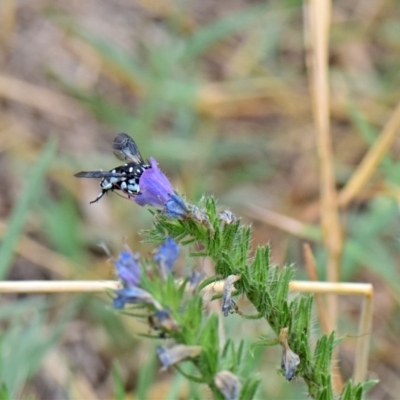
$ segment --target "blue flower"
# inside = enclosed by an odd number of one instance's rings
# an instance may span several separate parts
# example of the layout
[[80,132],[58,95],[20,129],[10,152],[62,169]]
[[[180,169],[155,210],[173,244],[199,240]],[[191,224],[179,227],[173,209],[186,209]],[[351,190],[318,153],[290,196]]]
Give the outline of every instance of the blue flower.
[[186,205],[183,201],[174,191],[168,179],[158,167],[157,161],[153,158],[150,158],[150,167],[143,172],[139,179],[140,193],[135,196],[134,200],[138,205],[143,206],[149,205],[163,210],[164,213],[170,217],[178,218],[186,215],[187,211]]
[[175,193],[174,192],[171,196],[170,194],[170,198],[165,204],[165,206],[163,211],[168,217],[173,218],[179,218],[184,217],[188,214],[188,209],[186,205],[181,197]]
[[133,286],[138,286],[140,279],[141,271],[140,266],[138,262],[140,256],[127,251],[124,251],[119,254],[119,258],[114,262],[117,272],[118,277],[123,283],[124,287]]
[[116,267],[118,277],[122,282],[123,287],[115,292],[117,296],[113,301],[114,307],[121,310],[128,303],[134,303],[149,304],[158,309],[162,308],[160,304],[156,301],[150,293],[138,287],[140,282],[141,270],[138,261],[140,256],[128,251],[124,251],[120,253],[118,260],[117,259],[114,263]]
[[152,305],[156,309],[161,310],[162,308],[160,304],[154,298],[151,294],[144,290],[134,286],[129,287],[125,287],[116,291],[117,297],[113,301],[114,307],[118,309],[123,309],[126,303],[135,304],[148,304]]
[[154,259],[160,267],[162,271],[164,277],[171,272],[175,263],[178,258],[179,254],[179,247],[175,241],[172,238],[168,237],[165,241],[159,248],[157,252],[154,257]]

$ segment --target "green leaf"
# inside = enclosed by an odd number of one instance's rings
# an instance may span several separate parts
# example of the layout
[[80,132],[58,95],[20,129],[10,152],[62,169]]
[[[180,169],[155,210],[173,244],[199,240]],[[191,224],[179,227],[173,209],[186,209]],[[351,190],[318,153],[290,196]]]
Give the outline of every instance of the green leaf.
[[211,46],[215,45],[219,41],[228,36],[255,23],[258,19],[260,23],[264,14],[265,6],[262,5],[260,6],[256,6],[242,10],[238,13],[228,16],[198,30],[187,41],[185,50],[182,57],[183,61],[192,59],[199,56]]
[[112,367],[112,372],[114,388],[115,398],[117,400],[125,400],[126,398],[126,394],[125,392],[124,385],[121,373],[119,368],[117,364],[115,362]]
[[251,271],[254,280],[257,284],[265,287],[268,280],[270,259],[270,246],[261,246],[256,249],[255,257],[251,266]]
[[56,146],[56,141],[51,137],[38,159],[37,163],[33,166],[28,178],[25,183],[24,187],[21,192],[22,194],[18,199],[14,207],[8,222],[8,227],[1,244],[0,249],[0,279],[4,279],[9,269],[18,240],[23,231],[24,225],[30,209],[40,194],[42,187],[45,174],[55,154]]
[[245,382],[240,393],[240,397],[238,397],[242,400],[254,399],[256,398],[255,396],[257,392],[257,390],[261,381],[261,379],[257,377],[249,377]]
[[82,262],[83,254],[82,238],[80,236],[80,219],[75,201],[69,196],[64,193],[60,200],[54,201],[48,198],[44,198],[39,207],[41,213],[43,217],[44,223],[43,229],[49,241],[53,246],[57,250],[61,253],[77,262]]
[[43,329],[46,316],[44,312],[39,312],[34,306],[27,304],[26,311],[30,314],[28,323],[26,316],[18,316],[10,321],[8,329],[2,333],[0,344],[0,384],[7,388],[7,392],[11,394],[11,398],[18,398],[23,385],[38,369],[45,355],[64,331],[65,323],[71,319],[76,310],[76,302],[73,302],[65,311],[57,322],[49,329],[44,334]]
[[[149,357],[147,363],[139,369],[139,373],[136,391],[137,398],[140,400],[144,400],[148,398],[148,393],[154,380],[157,363],[157,359],[154,355]],[[151,352],[154,354],[154,350]]]
[[218,317],[214,314],[209,317],[203,329],[199,332],[198,341],[199,345],[203,346],[203,350],[200,355],[200,359],[201,369],[204,377],[207,381],[211,381],[217,372],[219,367],[219,347],[218,324]]

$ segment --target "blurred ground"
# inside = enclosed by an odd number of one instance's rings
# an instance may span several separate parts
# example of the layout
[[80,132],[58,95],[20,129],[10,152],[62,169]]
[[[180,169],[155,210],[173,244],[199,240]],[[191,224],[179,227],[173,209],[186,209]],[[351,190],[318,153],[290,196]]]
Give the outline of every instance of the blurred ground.
[[[317,227],[320,221],[319,192],[319,168],[306,63],[302,3],[297,1],[265,2],[239,0],[227,2],[99,1],[29,1],[2,0],[0,7],[0,210],[2,231],[15,204],[22,197],[29,172],[51,135],[57,138],[58,154],[47,174],[44,186],[37,187],[36,202],[24,224],[24,233],[9,272],[8,279],[112,279],[112,267],[97,243],[104,241],[114,254],[120,250],[125,237],[133,249],[147,254],[151,248],[140,242],[138,232],[150,223],[148,212],[112,194],[93,206],[88,204],[99,192],[98,182],[74,179],[73,174],[82,170],[107,170],[119,165],[111,153],[111,142],[116,133],[124,130],[135,138],[145,158],[155,156],[179,192],[196,201],[204,193],[214,193],[220,203],[252,222],[255,229],[254,244],[271,242],[275,263],[296,263],[299,279],[306,278],[301,251],[303,239],[250,216],[248,206],[254,204]],[[337,188],[342,188],[395,109],[400,93],[400,12],[396,1],[337,1],[333,4],[330,61],[332,134]],[[369,366],[370,377],[380,379],[370,398],[391,399],[398,397],[400,365],[398,320],[400,292],[398,267],[399,237],[399,165],[400,143],[397,139],[366,188],[340,213],[346,240],[341,276],[342,281],[373,282],[376,292],[374,327]],[[109,299],[61,296],[48,296],[49,328],[64,315],[66,306],[75,309],[49,356],[40,362],[39,371],[25,387],[25,393],[38,398],[67,398],[67,392],[82,398],[111,398],[113,391],[112,365],[118,361],[126,391],[135,391],[144,382],[139,369],[152,368],[149,348],[131,335],[141,329],[134,321],[114,315],[108,308]],[[339,334],[345,336],[338,359],[345,379],[351,377],[360,308],[360,299],[345,297],[340,300],[341,316]],[[288,384],[274,375],[280,359],[269,354],[259,361],[267,373],[262,392],[270,398],[307,398],[300,382]],[[320,278],[324,279],[325,252],[319,241],[310,241],[318,262]],[[171,377],[165,373],[154,380],[153,390],[165,394]],[[255,324],[254,339],[266,328]],[[238,329],[239,322],[229,322]]]

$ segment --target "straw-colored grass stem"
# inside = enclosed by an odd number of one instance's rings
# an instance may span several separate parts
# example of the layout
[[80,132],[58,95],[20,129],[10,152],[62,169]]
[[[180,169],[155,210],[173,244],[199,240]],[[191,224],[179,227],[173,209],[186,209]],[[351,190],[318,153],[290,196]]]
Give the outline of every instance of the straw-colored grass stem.
[[307,224],[295,219],[271,210],[266,209],[255,205],[250,204],[247,208],[246,213],[248,216],[256,219],[270,225],[289,233],[297,237],[309,240],[318,241],[319,239],[318,229],[315,227]]
[[[307,274],[311,281],[315,282],[319,281],[316,262],[314,257],[310,245],[307,243],[303,243],[303,252]],[[329,323],[326,311],[326,306],[323,298],[320,294],[316,293],[314,297],[317,311],[321,326],[323,332],[328,333],[329,331]]]
[[370,148],[342,191],[339,195],[339,202],[340,206],[346,207],[363,188],[374,173],[380,162],[398,135],[400,126],[400,101],[395,110],[389,119],[373,146]]
[[8,75],[0,74],[0,98],[4,98],[24,104],[34,109],[42,111],[62,117],[74,118],[81,113],[78,107],[67,97],[59,93],[54,92],[46,88],[37,86]]
[[[327,277],[330,282],[339,282],[342,250],[342,236],[338,210],[333,163],[332,145],[330,134],[329,88],[328,69],[328,47],[331,5],[329,0],[311,0],[307,3],[309,12],[307,20],[309,24],[309,34],[311,56],[309,65],[310,69],[310,80],[313,103],[313,108],[316,130],[317,146],[320,163],[321,220],[323,236],[323,242],[327,252]],[[330,330],[335,330],[338,312],[337,300],[336,296],[329,296],[328,301]]]
[[365,380],[367,375],[367,370],[371,336],[373,309],[373,288],[371,284],[365,288],[361,317],[359,325],[359,337],[357,343],[356,351],[355,366],[353,378],[355,383],[359,383]]
[[3,49],[7,50],[10,45],[11,39],[15,31],[16,10],[17,6],[17,0],[2,0],[0,3],[0,44]]
[[92,292],[96,293],[103,292],[108,289],[113,290],[117,289],[121,286],[118,281],[114,281],[106,280],[102,281],[88,280],[78,280],[74,281],[70,280],[54,280],[52,281],[0,281],[0,293],[88,293]]

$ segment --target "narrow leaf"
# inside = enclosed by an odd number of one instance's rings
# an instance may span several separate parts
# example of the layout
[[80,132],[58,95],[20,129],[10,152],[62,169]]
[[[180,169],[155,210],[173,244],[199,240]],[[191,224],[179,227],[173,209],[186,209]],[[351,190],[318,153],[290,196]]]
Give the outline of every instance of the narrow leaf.
[[56,147],[56,143],[54,139],[50,139],[39,158],[37,163],[33,167],[29,177],[26,182],[22,191],[22,195],[19,198],[13,210],[8,224],[8,228],[0,247],[0,279],[4,279],[7,273],[13,258],[13,254],[19,238],[22,233],[28,213],[34,201],[38,196],[41,190],[43,184],[43,180],[51,161],[54,156]]

